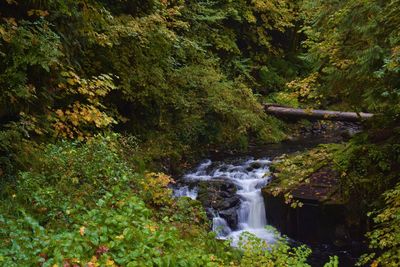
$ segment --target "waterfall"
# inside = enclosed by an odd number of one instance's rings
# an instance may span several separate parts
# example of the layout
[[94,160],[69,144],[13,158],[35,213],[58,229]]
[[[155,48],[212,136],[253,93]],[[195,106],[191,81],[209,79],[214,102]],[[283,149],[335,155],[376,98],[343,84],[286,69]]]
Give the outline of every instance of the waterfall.
[[221,238],[223,239],[230,235],[232,231],[228,225],[225,219],[222,218],[218,215],[217,215],[213,218],[212,223],[212,230],[217,234],[217,238]]
[[174,189],[173,196],[176,197],[188,197],[192,199],[196,199],[197,198],[198,190],[195,186],[193,189],[188,188],[190,187],[188,186],[181,186],[183,187],[176,188]]
[[[184,179],[193,181],[195,180],[204,181],[216,178],[222,178],[231,180],[237,186],[237,193],[240,197],[241,201],[237,210],[238,220],[238,229],[230,229],[226,221],[216,212],[213,219],[213,231],[217,233],[217,238],[225,239],[232,238],[232,245],[237,245],[240,234],[246,231],[255,234],[256,236],[269,242],[274,241],[274,234],[264,228],[267,223],[263,195],[262,197],[261,188],[266,185],[270,178],[268,175],[270,162],[268,159],[247,159],[249,160],[240,161],[236,163],[217,163],[207,160],[202,163],[192,172],[185,175]],[[177,196],[194,196],[186,186],[176,189],[174,194]]]

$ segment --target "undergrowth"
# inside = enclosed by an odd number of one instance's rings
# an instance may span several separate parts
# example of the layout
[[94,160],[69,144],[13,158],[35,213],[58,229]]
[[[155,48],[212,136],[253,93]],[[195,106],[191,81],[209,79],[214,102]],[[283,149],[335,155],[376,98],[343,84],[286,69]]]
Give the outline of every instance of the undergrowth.
[[4,197],[0,207],[2,211],[0,218],[0,266],[7,266],[155,266],[286,266],[294,264],[298,266],[308,266],[306,260],[311,250],[305,247],[291,248],[283,238],[272,244],[267,244],[253,236],[248,235],[244,237],[247,241],[238,249],[231,247],[229,241],[216,240],[200,202],[185,198],[174,199],[168,186],[175,181],[169,176],[162,173],[140,172],[135,165],[135,146],[126,146],[129,142],[119,135],[113,134],[106,136],[97,136],[86,142],[74,141],[65,141],[36,147],[37,158],[32,161],[29,170],[19,172],[15,185],[8,187],[3,193]]

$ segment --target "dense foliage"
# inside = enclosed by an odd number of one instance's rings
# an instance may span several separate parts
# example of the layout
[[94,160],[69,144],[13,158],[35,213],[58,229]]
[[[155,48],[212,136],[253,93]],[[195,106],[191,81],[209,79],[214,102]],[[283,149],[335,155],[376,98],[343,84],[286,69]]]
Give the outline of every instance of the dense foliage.
[[32,263],[78,265],[122,265],[147,263],[160,266],[184,266],[274,264],[280,265],[303,264],[309,252],[305,249],[291,250],[285,242],[267,250],[254,240],[252,248],[240,253],[216,242],[209,234],[203,211],[194,201],[171,199],[167,185],[172,179],[161,173],[144,173],[147,168],[182,164],[195,153],[220,148],[246,148],[250,140],[260,142],[276,142],[285,138],[284,123],[264,114],[261,100],[309,108],[319,107],[374,112],[374,119],[364,125],[365,131],[346,144],[291,157],[280,164],[282,177],[296,173],[299,184],[322,164],[336,167],[345,196],[357,200],[357,210],[364,214],[369,212],[374,223],[368,236],[373,253],[362,259],[372,265],[397,266],[399,261],[400,230],[399,226],[400,106],[400,0],[304,0],[300,1],[278,0],[7,0],[0,2],[0,206],[0,262],[7,266],[28,265]]
[[[244,10],[248,2],[194,1],[187,3],[180,1],[149,1],[142,2],[120,1],[113,3],[106,1],[7,1],[1,3],[0,48],[1,71],[0,82],[2,89],[0,100],[3,141],[10,138],[9,128],[27,135],[63,137],[83,139],[98,131],[119,124],[117,129],[127,131],[153,146],[163,147],[159,152],[176,157],[172,151],[184,152],[191,146],[196,146],[225,143],[245,146],[250,135],[269,141],[280,140],[284,135],[278,128],[278,122],[266,116],[249,87],[257,74],[252,69],[267,64],[268,56],[276,54],[279,49],[263,31],[267,30],[282,33],[291,20],[289,3],[279,1],[269,4],[258,0]],[[227,28],[234,22],[242,25],[243,31],[252,25],[252,45],[240,45],[242,40],[248,40],[240,32],[232,33],[235,28]],[[247,53],[265,50],[264,59],[246,66],[244,62],[255,61],[259,56]],[[5,153],[14,153],[13,148],[1,147]]]
[[[0,263],[6,266],[85,266],[200,266],[241,265],[239,252],[214,239],[200,204],[185,199],[173,200],[167,185],[172,182],[170,177],[161,173],[144,173],[144,164],[156,160],[177,161],[188,153],[214,146],[246,147],[249,137],[262,141],[280,141],[284,136],[279,121],[265,115],[250,86],[261,92],[266,84],[275,91],[285,77],[293,77],[297,69],[288,74],[273,68],[272,64],[282,64],[285,29],[293,24],[292,5],[285,1],[166,1],[162,0],[130,1],[20,1],[9,0],[0,2],[0,179],[2,200],[0,222]],[[111,130],[129,132],[129,137],[93,137]],[[296,257],[283,252],[272,256],[278,259],[281,255],[296,262]]]
[[189,262],[193,265],[201,266],[213,262],[213,254],[225,250],[207,232],[206,215],[197,202],[191,202],[187,199],[172,200],[170,190],[166,187],[171,178],[163,174],[143,174],[135,173],[121,155],[121,146],[116,136],[106,138],[98,137],[85,144],[65,142],[45,147],[40,162],[29,171],[20,173],[20,184],[17,191],[2,205],[3,211],[9,211],[1,216],[1,262],[3,266],[34,266],[41,261],[44,266],[71,266],[75,264],[91,266],[140,266],[144,265],[175,266],[185,266]]
[[373,231],[368,235],[371,241],[371,248],[376,250],[375,260],[370,261],[375,265],[398,266],[398,256],[400,231],[396,220],[398,212],[397,184],[400,180],[398,168],[400,162],[399,135],[400,60],[399,53],[400,43],[399,12],[400,4],[399,0],[381,1],[368,0],[346,1],[336,1],[303,1],[301,13],[305,23],[303,30],[307,37],[304,43],[308,51],[303,58],[313,66],[313,71],[298,84],[300,88],[312,89],[313,94],[319,98],[317,103],[361,111],[367,111],[376,113],[374,120],[367,125],[365,133],[360,134],[349,143],[343,151],[336,156],[338,168],[341,172],[343,186],[362,211],[376,209],[380,211],[371,214],[375,223]]

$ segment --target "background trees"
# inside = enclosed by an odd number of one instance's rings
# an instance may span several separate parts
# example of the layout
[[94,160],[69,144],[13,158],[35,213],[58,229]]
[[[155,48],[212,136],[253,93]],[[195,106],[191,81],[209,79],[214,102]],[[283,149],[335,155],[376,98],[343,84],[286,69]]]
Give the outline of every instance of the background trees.
[[[2,144],[13,143],[14,135],[39,138],[64,137],[83,139],[110,127],[135,134],[145,143],[157,137],[161,154],[174,150],[184,152],[188,147],[217,143],[246,145],[248,136],[257,136],[263,140],[273,141],[280,140],[283,135],[276,120],[265,116],[250,87],[257,84],[259,74],[272,58],[282,54],[280,45],[268,32],[283,36],[285,27],[290,26],[293,17],[290,13],[291,7],[287,2],[245,1],[238,2],[224,1],[94,1],[6,1],[1,4],[0,49],[1,70],[0,81],[2,88],[0,117],[2,125]],[[14,149],[3,144],[2,151],[10,156]],[[271,72],[280,84],[282,79],[275,73]]]
[[357,197],[359,209],[364,211],[374,209],[379,210],[372,214],[374,222],[373,226],[374,230],[368,235],[371,241],[371,247],[379,253],[366,259],[377,257],[373,263],[385,266],[394,266],[398,264],[399,256],[399,232],[397,220],[399,212],[398,205],[399,180],[398,168],[400,161],[399,145],[400,137],[399,109],[400,85],[400,59],[399,55],[400,37],[399,19],[400,1],[385,1],[360,0],[358,1],[303,1],[301,13],[305,24],[303,29],[308,38],[304,41],[307,51],[304,58],[313,67],[312,74],[303,80],[303,87],[313,88],[313,92],[320,97],[320,104],[348,109],[373,112],[377,114],[364,133],[356,136],[338,156],[338,161],[341,167],[343,188],[353,197]]

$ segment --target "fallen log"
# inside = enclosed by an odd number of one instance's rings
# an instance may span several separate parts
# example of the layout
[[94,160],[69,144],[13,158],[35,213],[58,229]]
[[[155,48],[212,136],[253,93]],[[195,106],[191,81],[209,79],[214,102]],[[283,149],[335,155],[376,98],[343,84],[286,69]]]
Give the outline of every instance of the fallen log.
[[369,113],[346,112],[338,111],[322,110],[304,109],[294,108],[279,106],[271,104],[265,104],[264,107],[266,113],[280,117],[295,118],[302,119],[300,118],[315,120],[327,120],[338,121],[357,122],[365,120],[372,118],[375,114]]

